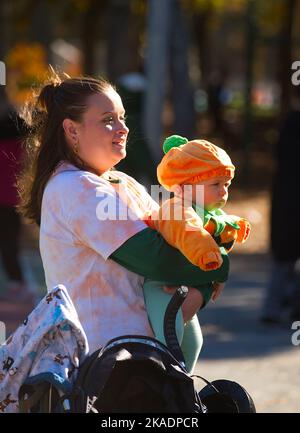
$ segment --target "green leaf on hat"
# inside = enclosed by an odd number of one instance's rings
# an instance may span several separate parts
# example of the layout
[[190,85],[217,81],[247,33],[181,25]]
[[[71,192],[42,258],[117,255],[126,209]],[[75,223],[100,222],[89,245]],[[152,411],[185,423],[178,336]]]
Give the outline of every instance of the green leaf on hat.
[[166,138],[163,144],[163,150],[165,154],[172,148],[174,147],[178,147],[188,142],[188,139],[184,137],[177,135],[173,135],[171,136]]

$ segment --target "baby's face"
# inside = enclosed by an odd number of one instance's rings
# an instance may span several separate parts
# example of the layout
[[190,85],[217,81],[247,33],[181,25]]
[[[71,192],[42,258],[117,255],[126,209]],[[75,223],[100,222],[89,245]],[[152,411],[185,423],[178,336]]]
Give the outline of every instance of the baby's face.
[[[200,201],[204,200],[204,208],[207,210],[211,210],[221,208],[226,204],[228,197],[228,189],[231,183],[231,178],[226,176],[221,176],[219,177],[213,178],[203,181],[199,184],[192,185],[192,192],[193,202],[203,207],[203,202],[199,204],[199,199]],[[204,187],[204,197],[199,191],[200,185]]]

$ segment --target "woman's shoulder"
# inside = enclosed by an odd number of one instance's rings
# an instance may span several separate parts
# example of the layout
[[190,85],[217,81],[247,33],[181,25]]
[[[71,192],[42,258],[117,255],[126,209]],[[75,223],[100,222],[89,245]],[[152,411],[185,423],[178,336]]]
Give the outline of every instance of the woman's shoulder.
[[119,171],[114,169],[113,169],[108,172],[109,174],[109,178],[113,180],[116,179],[116,180],[127,181],[140,185],[135,179],[124,172]]
[[121,182],[130,188],[141,191],[145,193],[147,193],[147,191],[145,187],[135,179],[132,177],[123,172],[115,170],[111,170],[109,173],[110,181],[113,182]]
[[64,162],[58,166],[47,184],[44,193],[44,198],[50,199],[53,198],[56,200],[60,197],[65,204],[69,201],[73,201],[77,199],[85,201],[90,197],[110,196],[115,198],[116,192],[120,189],[116,184],[120,184],[133,194],[136,197],[140,197],[144,200],[148,199],[148,195],[146,189],[134,179],[126,174],[116,170],[112,170],[100,176],[88,171],[81,170],[69,163]]
[[80,169],[71,164],[66,162],[61,162],[57,167],[47,184],[46,189],[53,192],[54,191],[60,192],[65,195],[69,192],[73,190],[84,189],[107,188],[109,187],[109,182],[104,178],[86,170]]
[[158,210],[158,204],[151,196],[147,190],[147,188],[132,177],[123,172],[112,170],[109,175],[116,177],[115,178],[120,180],[130,194],[141,203],[143,209],[154,210]]

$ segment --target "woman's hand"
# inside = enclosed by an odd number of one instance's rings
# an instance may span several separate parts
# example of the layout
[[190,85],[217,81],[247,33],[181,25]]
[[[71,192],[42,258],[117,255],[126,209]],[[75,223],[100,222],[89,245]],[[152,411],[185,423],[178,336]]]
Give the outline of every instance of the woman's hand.
[[218,282],[214,282],[213,284],[214,290],[211,298],[214,303],[216,300],[220,295],[225,286],[225,283]]
[[[183,303],[181,308],[182,310],[184,323],[185,323],[193,318],[192,317],[196,314],[203,304],[204,301],[203,296],[200,291],[193,287],[188,287],[188,293]],[[173,294],[175,293],[178,287],[179,286],[164,286],[164,290],[166,293]]]

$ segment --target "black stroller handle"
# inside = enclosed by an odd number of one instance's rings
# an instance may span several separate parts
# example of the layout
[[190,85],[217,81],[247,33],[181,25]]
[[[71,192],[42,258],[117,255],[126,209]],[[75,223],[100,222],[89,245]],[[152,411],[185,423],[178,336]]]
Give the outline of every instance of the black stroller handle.
[[172,297],[167,307],[164,318],[164,334],[167,346],[170,351],[180,364],[185,368],[185,362],[183,354],[180,346],[178,340],[176,333],[176,316],[188,293],[188,287],[181,285],[176,291]]

